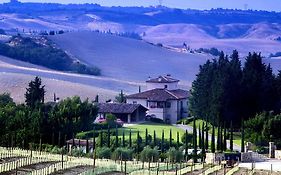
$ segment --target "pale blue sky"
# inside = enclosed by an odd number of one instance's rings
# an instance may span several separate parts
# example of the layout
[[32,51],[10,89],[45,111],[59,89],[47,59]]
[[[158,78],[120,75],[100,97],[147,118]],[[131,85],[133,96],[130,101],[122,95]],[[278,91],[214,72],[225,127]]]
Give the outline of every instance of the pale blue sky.
[[[162,0],[163,2],[162,4],[169,7],[186,8],[199,9],[222,8],[234,8],[243,9],[245,8],[245,4],[247,4],[248,8],[253,9],[273,11],[281,11],[281,0]],[[158,5],[160,0],[19,0],[22,2],[46,2],[69,3],[96,3],[107,6],[151,6]],[[8,0],[0,0],[0,2],[6,2],[10,0]]]

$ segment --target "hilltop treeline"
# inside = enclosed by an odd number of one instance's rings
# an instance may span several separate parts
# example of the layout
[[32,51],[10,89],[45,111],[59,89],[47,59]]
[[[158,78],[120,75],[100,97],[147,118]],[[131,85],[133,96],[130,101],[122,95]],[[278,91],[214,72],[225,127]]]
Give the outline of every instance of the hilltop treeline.
[[191,94],[189,101],[191,115],[210,121],[216,125],[220,125],[225,122],[229,127],[231,120],[236,126],[240,126],[242,120],[246,120],[253,117],[258,113],[265,111],[271,111],[274,113],[279,113],[281,105],[281,71],[277,76],[273,74],[271,67],[263,63],[261,55],[257,53],[249,53],[243,67],[240,62],[238,52],[234,51],[232,55],[229,57],[222,52],[219,58],[211,61],[207,61],[204,65],[200,66],[200,71],[192,85]]
[[27,38],[20,36],[15,36],[7,43],[0,43],[0,55],[6,56],[15,59],[23,61],[42,66],[56,70],[64,71],[68,71],[77,73],[93,75],[100,75],[101,71],[98,67],[91,67],[81,63],[75,61],[68,55],[62,50],[53,46],[51,42],[44,37],[38,38],[40,39]]

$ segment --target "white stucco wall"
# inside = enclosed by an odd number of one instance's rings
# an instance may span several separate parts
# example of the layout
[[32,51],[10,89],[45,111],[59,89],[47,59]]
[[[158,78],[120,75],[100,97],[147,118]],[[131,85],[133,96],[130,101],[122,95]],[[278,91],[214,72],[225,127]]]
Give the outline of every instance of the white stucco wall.
[[147,90],[150,90],[158,88],[164,89],[166,84],[168,90],[173,90],[178,89],[178,82],[173,82],[175,83],[146,83]]

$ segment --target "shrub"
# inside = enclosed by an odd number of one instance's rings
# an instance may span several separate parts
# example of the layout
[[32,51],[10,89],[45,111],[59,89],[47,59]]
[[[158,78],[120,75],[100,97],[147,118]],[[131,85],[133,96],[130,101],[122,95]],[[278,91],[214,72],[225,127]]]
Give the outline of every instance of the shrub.
[[110,159],[111,157],[111,152],[110,148],[106,147],[98,147],[96,150],[96,154],[97,158],[104,159]]
[[171,147],[167,153],[167,156],[170,162],[173,163],[181,162],[182,161],[184,157],[183,152],[180,148],[180,150],[177,150],[173,147],[172,149]]
[[158,147],[153,148],[155,149],[150,148],[152,147],[146,146],[140,154],[141,161],[146,162],[154,162],[158,161],[159,157],[159,154]]
[[114,160],[132,160],[133,152],[133,150],[131,149],[120,147],[118,147],[112,154],[111,158]]
[[165,122],[161,119],[153,117],[151,117],[150,120],[151,122],[158,123],[163,123]]
[[[190,143],[192,142],[193,138],[193,134],[191,134],[187,133],[187,142]],[[183,144],[184,143],[185,145],[186,137],[186,133],[184,133],[181,138]]]

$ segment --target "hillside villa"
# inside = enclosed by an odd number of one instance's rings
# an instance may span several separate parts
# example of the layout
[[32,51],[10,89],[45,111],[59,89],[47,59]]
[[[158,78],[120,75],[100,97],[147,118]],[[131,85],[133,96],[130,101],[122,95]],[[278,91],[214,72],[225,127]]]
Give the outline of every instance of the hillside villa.
[[130,95],[127,96],[127,104],[140,104],[148,109],[148,116],[160,119],[168,123],[176,123],[178,120],[188,116],[188,108],[187,104],[189,92],[181,89],[180,90],[178,86],[179,80],[172,78],[171,75],[161,76],[155,78],[150,78],[146,81],[146,85],[147,89],[146,91]]
[[98,106],[99,110],[98,115],[96,122],[101,121],[106,118],[106,114],[114,114],[117,118],[122,120],[123,122],[128,123],[144,121],[147,116],[160,119],[167,123],[176,123],[180,119],[184,118],[188,116],[188,91],[180,89],[178,86],[179,80],[173,78],[169,75],[164,76],[160,76],[152,79],[150,77],[146,82],[147,91],[129,95],[128,94],[126,103],[99,103]]

